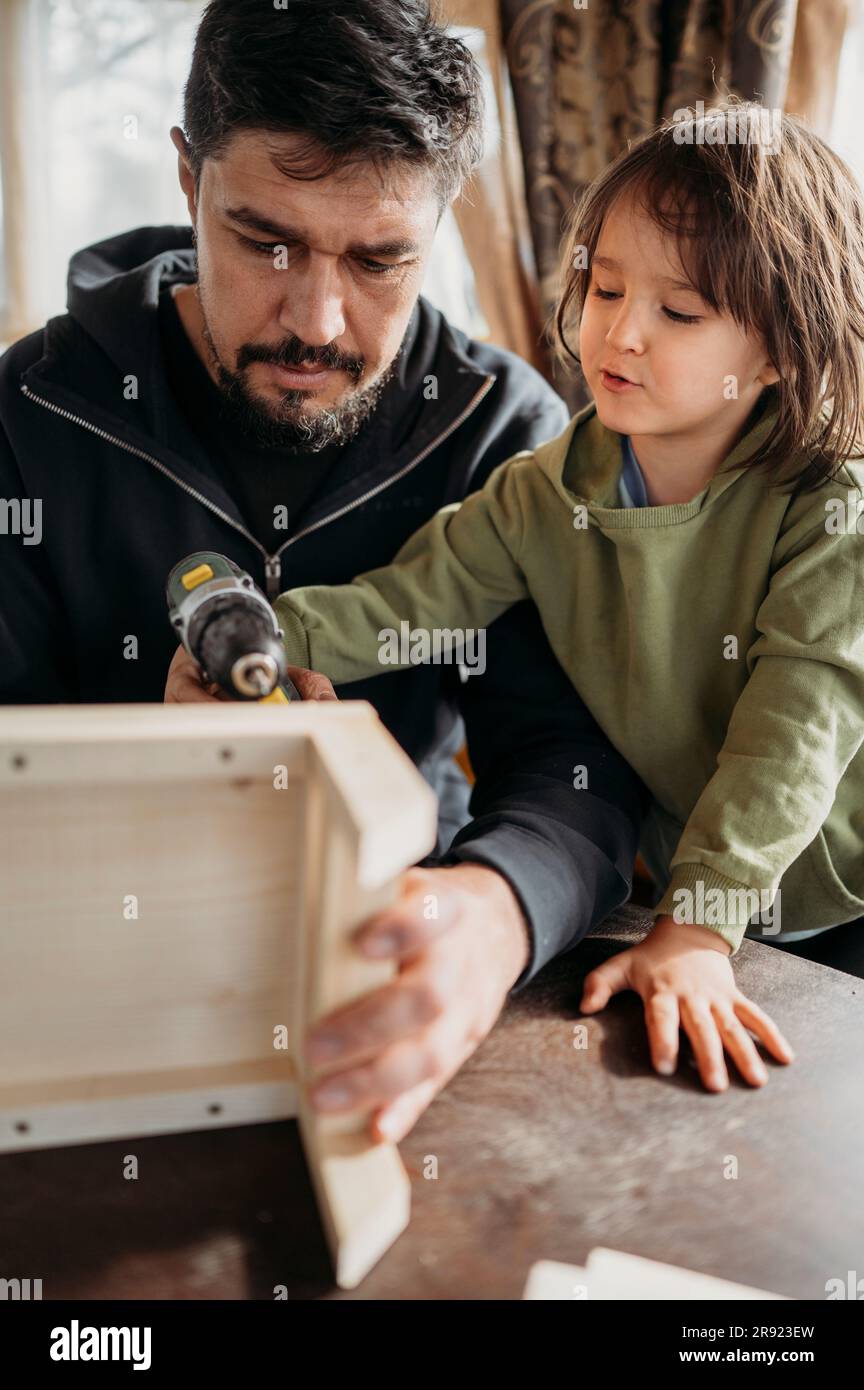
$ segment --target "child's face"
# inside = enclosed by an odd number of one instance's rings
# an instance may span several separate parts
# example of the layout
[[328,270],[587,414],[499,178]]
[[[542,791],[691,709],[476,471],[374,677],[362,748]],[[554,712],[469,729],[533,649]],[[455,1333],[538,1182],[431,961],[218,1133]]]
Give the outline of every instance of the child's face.
[[[583,369],[603,424],[618,432],[637,436],[691,436],[698,446],[734,439],[765,387],[778,378],[758,334],[744,332],[730,315],[714,312],[686,281],[674,238],[663,232],[650,217],[622,198],[605,217],[591,268],[591,278],[580,327],[580,349]],[[626,386],[608,373],[630,380]]]

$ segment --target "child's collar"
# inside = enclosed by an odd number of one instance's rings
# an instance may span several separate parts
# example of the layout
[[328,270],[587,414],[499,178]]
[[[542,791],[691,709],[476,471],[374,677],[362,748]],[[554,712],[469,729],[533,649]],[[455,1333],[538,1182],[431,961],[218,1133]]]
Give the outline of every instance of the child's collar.
[[[618,508],[618,486],[622,465],[622,435],[602,424],[593,402],[576,415],[562,435],[535,451],[535,459],[548,472],[559,479],[569,494],[578,499],[605,508]],[[706,501],[720,495],[745,471],[743,461],[762,444],[776,423],[778,412],[776,406],[762,397],[751,414],[744,434],[723,460],[702,496]]]

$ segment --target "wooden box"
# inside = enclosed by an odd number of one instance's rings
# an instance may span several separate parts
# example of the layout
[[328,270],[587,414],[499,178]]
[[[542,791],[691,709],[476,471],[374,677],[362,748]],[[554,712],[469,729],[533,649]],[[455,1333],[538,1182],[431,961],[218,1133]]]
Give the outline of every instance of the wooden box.
[[397,1149],[370,1141],[366,1119],[317,1115],[304,1099],[303,1035],[320,1016],[387,981],[395,966],[364,959],[348,942],[353,928],[393,898],[399,875],[435,846],[436,807],[432,792],[367,704],[328,702],[298,706],[219,704],[6,707],[0,720],[0,1151],[297,1117],[339,1285],[353,1287],[408,1223],[410,1189]]

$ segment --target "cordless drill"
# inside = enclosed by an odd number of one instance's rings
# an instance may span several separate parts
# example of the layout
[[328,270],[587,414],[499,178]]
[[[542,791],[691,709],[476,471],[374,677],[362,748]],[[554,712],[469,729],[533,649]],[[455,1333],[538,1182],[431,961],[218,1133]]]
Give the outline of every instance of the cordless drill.
[[214,683],[234,700],[284,703],[300,700],[299,692],[287,676],[282,634],[273,609],[250,577],[228,558],[214,552],[194,552],[173,567],[167,579],[166,590],[171,625],[184,648],[200,664],[205,681]]

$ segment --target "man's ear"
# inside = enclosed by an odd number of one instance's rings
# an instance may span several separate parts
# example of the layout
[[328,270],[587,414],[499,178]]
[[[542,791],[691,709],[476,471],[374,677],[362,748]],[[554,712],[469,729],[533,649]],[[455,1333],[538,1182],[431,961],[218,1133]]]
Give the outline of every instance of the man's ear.
[[192,224],[196,225],[197,211],[197,191],[189,157],[189,149],[184,132],[179,126],[173,126],[170,131],[170,137],[178,153],[178,176],[181,188],[186,198],[187,206]]

